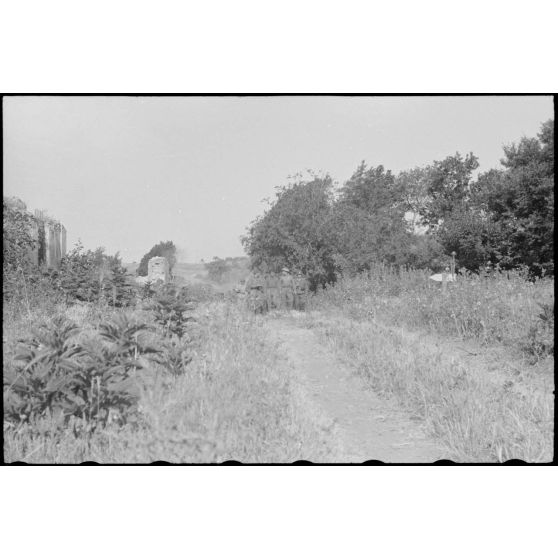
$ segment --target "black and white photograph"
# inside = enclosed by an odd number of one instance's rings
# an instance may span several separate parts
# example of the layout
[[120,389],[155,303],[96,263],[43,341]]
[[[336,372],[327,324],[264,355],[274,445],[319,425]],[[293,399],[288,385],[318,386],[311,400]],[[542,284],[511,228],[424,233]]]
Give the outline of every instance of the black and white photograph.
[[550,463],[554,456],[554,104],[553,95],[250,95],[5,95],[3,97],[3,426],[5,463],[194,464],[317,464]]
[[94,2],[20,0],[2,3],[0,22],[0,118],[3,209],[3,421],[0,478],[0,552],[5,556],[96,558],[100,556],[234,558],[332,557],[443,558],[553,556],[556,513],[554,327],[554,130],[557,93],[555,7],[547,0],[451,3],[441,0],[344,1],[102,0]]

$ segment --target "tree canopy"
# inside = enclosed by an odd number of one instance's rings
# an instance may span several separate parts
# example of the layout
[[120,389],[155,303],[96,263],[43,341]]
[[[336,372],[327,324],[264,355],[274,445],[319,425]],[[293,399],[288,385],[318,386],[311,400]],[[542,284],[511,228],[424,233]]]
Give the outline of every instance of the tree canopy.
[[286,186],[277,188],[276,198],[266,212],[251,225],[243,241],[246,250],[251,259],[252,267],[263,271],[278,272],[283,267],[288,267],[291,271],[301,272],[310,278],[313,285],[333,280],[335,276],[335,264],[330,240],[333,184],[331,177],[326,175],[322,177],[312,176],[310,180],[299,180]]
[[[395,175],[381,165],[368,167],[364,161],[340,188],[335,188],[330,175],[313,175],[307,180],[300,179],[277,189],[276,196],[264,214],[253,222],[242,240],[254,268],[276,272],[284,266],[307,275],[314,286],[334,281],[340,272],[353,273],[368,269],[375,262],[438,269],[448,264],[451,252],[456,251],[458,265],[475,271],[490,260],[504,268],[527,265],[533,275],[553,272],[554,196],[554,121],[543,123],[537,138],[523,138],[516,144],[505,146],[501,169],[493,169],[473,177],[480,164],[473,152],[463,156],[459,153]],[[419,224],[426,228],[426,234],[421,234]]]

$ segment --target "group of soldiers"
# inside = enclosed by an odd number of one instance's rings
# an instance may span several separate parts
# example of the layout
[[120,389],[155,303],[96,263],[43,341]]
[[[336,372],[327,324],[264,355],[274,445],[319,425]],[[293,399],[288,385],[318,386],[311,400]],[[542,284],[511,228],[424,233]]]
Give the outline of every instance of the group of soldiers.
[[309,289],[308,281],[301,273],[292,276],[288,268],[283,268],[280,274],[264,273],[256,271],[249,276],[244,285],[244,294],[248,308],[255,313],[264,313],[273,309],[304,310]]

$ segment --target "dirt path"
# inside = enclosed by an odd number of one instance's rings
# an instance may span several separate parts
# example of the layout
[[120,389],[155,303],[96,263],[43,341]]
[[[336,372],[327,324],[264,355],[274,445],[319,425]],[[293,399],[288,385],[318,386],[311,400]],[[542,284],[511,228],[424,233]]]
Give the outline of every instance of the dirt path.
[[280,341],[294,368],[294,376],[307,397],[321,409],[335,424],[334,435],[338,437],[343,448],[344,462],[360,463],[369,460],[378,460],[388,463],[428,463],[444,458],[443,449],[425,436],[420,424],[412,420],[397,406],[376,396],[362,381],[336,359],[318,340],[312,331],[298,326],[293,318],[269,319],[266,325]]

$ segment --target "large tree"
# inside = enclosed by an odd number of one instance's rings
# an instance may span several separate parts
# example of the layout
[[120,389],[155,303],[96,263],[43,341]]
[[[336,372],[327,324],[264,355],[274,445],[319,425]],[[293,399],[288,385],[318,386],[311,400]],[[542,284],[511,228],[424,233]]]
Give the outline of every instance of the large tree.
[[477,169],[479,165],[477,157],[470,153],[464,158],[457,152],[454,156],[449,156],[441,161],[436,161],[428,167],[427,190],[427,200],[423,209],[423,220],[434,229],[440,225],[446,218],[456,211],[463,211],[474,193],[473,189],[472,176],[473,171]]
[[331,231],[329,224],[331,219],[333,181],[327,176],[313,176],[307,180],[299,180],[285,186],[277,188],[276,197],[262,216],[252,223],[242,241],[249,256],[253,268],[277,273],[284,265],[293,271],[299,271],[308,276],[314,288],[318,285],[335,280],[335,265],[330,241]]
[[398,189],[401,193],[404,208],[410,225],[413,231],[420,228],[424,224],[423,219],[429,199],[428,191],[430,172],[430,167],[416,167],[412,169],[403,171],[398,174],[396,179]]
[[391,172],[382,166],[368,168],[363,161],[341,189],[334,208],[331,230],[337,264],[345,270],[355,272],[368,269],[373,262],[381,261],[399,264],[405,263],[405,252],[408,246],[409,236],[404,216],[406,207],[401,183],[397,181]]
[[480,176],[478,182],[479,197],[485,210],[497,227],[499,242],[497,248],[497,256],[502,266],[509,267],[521,264],[527,265],[533,274],[553,273],[554,195],[554,121],[550,120],[542,125],[541,131],[536,138],[523,137],[518,144],[512,144],[504,147],[505,157],[501,160],[504,170],[493,170]]

